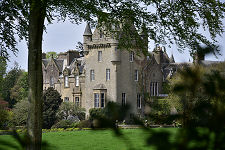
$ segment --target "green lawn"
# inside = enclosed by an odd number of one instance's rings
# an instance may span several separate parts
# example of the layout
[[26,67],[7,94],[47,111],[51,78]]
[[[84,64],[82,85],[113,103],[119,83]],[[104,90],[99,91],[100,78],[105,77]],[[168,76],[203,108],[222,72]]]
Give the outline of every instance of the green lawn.
[[[117,136],[115,136],[114,132],[110,130],[101,130],[97,131],[91,130],[71,131],[57,132],[53,132],[43,133],[43,141],[45,141],[50,145],[52,150],[125,150],[130,148],[138,150],[150,149],[149,148],[146,144],[146,137],[148,137],[148,133],[144,131],[141,129],[124,129],[121,131],[125,134],[125,138],[121,138]],[[0,140],[15,142],[11,136],[7,135],[0,135]],[[172,128],[165,129],[159,128],[157,129],[153,129],[157,131],[164,130],[168,130],[175,133],[178,129]],[[0,148],[1,150],[1,145]]]

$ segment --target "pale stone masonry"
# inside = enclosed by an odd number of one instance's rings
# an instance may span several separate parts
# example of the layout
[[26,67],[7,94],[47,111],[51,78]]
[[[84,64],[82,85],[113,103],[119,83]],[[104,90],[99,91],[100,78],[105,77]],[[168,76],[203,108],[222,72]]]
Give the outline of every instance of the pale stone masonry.
[[55,88],[61,95],[63,100],[73,102],[86,109],[86,115],[89,116],[89,109],[105,107],[108,101],[113,101],[118,103],[121,105],[129,104],[131,107],[131,114],[135,114],[139,115],[143,114],[144,107],[144,103],[142,98],[143,90],[153,96],[161,96],[163,90],[162,88],[163,82],[165,82],[167,77],[172,75],[174,67],[167,67],[175,63],[173,56],[169,58],[164,48],[158,47],[154,49],[150,56],[137,55],[135,49],[130,51],[118,49],[118,41],[114,39],[110,36],[106,36],[103,32],[96,28],[93,34],[88,23],[83,36],[83,45],[84,49],[82,57],[77,51],[70,50],[64,53],[60,53],[57,59],[51,58],[47,59],[43,58],[43,88],[46,89],[51,86]]

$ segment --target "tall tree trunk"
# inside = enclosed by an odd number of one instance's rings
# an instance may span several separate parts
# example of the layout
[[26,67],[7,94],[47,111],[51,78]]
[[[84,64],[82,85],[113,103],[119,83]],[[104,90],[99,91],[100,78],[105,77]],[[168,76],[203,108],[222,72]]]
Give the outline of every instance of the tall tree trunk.
[[40,150],[41,148],[42,132],[42,108],[43,102],[42,97],[43,87],[42,66],[42,39],[44,23],[45,15],[45,6],[43,2],[45,0],[31,0],[30,3],[29,29],[29,43],[28,50],[29,48],[28,57],[28,74],[29,90],[29,94],[28,98],[29,102],[28,128],[28,135],[30,139],[30,142],[27,148],[29,150]]

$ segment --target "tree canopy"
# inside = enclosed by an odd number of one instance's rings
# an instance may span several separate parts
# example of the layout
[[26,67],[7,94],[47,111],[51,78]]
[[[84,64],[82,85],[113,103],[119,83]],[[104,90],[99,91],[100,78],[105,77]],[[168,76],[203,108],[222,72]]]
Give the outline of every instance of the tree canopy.
[[[196,48],[194,43],[197,42],[215,46],[216,36],[221,34],[224,30],[222,22],[224,18],[225,6],[225,2],[214,0],[191,0],[187,1],[173,0],[153,0],[147,1],[137,0],[133,1],[121,0],[109,0],[105,1],[91,0],[93,1],[85,0],[72,1],[62,0],[56,0],[52,1],[44,0],[40,2],[44,12],[43,13],[44,17],[50,22],[55,19],[60,20],[64,20],[68,17],[73,23],[80,23],[83,21],[87,21],[92,23],[92,25],[96,25],[97,22],[100,27],[104,22],[104,26],[109,30],[112,30],[112,25],[117,26],[122,26],[121,30],[131,37],[136,38],[135,32],[130,32],[130,22],[134,25],[137,30],[144,32],[149,36],[149,39],[153,40],[157,43],[167,44],[176,43],[181,48],[188,47],[195,51]],[[18,0],[3,0],[0,2],[1,20],[0,22],[1,26],[0,32],[1,56],[8,56],[7,50],[17,51],[15,35],[17,34],[20,39],[27,39],[28,35],[28,19],[31,3],[30,1],[26,0],[22,1]],[[202,28],[210,33],[211,40],[208,38],[198,29]],[[129,24],[127,20],[130,20]]]

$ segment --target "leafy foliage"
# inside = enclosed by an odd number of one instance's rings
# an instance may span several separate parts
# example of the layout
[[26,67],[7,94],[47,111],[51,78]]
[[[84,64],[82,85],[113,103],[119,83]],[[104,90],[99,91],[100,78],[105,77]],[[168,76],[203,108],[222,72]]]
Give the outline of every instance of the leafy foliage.
[[53,52],[48,52],[46,53],[46,57],[47,59],[51,57],[56,58],[57,58],[57,53],[52,51]]
[[60,106],[58,112],[57,111],[57,116],[59,120],[71,120],[72,118],[72,121],[74,117],[78,117],[79,120],[84,120],[85,118],[85,109],[81,108],[77,106],[73,103],[69,102],[63,102]]
[[1,98],[2,88],[3,80],[6,73],[6,69],[7,65],[6,59],[4,59],[4,58],[0,56],[0,96]]
[[0,129],[8,129],[9,128],[11,124],[10,123],[12,119],[13,114],[12,113],[12,112],[8,110],[3,108],[0,106]]
[[[207,39],[199,30],[200,26],[207,30],[208,30],[212,39],[215,40],[216,35],[220,35],[224,31],[222,21],[224,17],[225,5],[223,2],[214,0],[196,1],[169,1],[165,0],[159,1],[124,1],[117,0],[101,1],[87,1],[89,0],[77,1],[58,0],[54,1],[47,1],[42,3],[42,8],[45,16],[50,23],[53,19],[64,20],[68,17],[75,23],[79,23],[84,20],[89,21],[94,24],[98,23],[101,28],[104,24],[103,30],[109,31],[118,35],[118,37],[124,37],[117,33],[121,30],[126,37],[120,44],[124,46],[124,43],[128,48],[131,44],[131,41],[135,40],[141,47],[144,40],[138,39],[138,32],[129,32],[135,28],[142,31],[157,43],[169,44],[176,43],[181,48],[189,46],[193,50],[197,49],[195,42],[202,43],[215,46],[214,43]],[[17,52],[16,45],[15,34],[18,34],[20,38],[27,38],[28,32],[28,18],[30,1],[19,1],[9,0],[11,1],[2,0],[0,4],[2,12],[1,15],[2,18],[0,23],[2,27],[0,31],[1,38],[2,56],[7,56],[7,49]],[[118,29],[117,24],[121,24],[122,28]],[[18,26],[15,20],[19,22]],[[97,17],[99,21],[95,21]],[[116,27],[112,29],[112,25]]]
[[169,99],[161,99],[157,98],[159,99],[154,99],[150,101],[147,101],[146,105],[149,106],[150,106],[150,112],[146,114],[148,115],[147,118],[152,124],[156,124],[160,125],[167,124],[172,124],[173,118],[174,117],[170,117],[171,111],[171,107],[169,103]]
[[22,71],[19,67],[17,63],[16,62],[14,68],[11,69],[5,76],[1,86],[2,86],[2,91],[1,91],[2,93],[1,94],[3,99],[9,103],[9,106],[11,109],[16,102],[16,100],[15,99],[10,97],[10,90],[13,88],[17,81],[19,77],[22,73]]
[[47,128],[47,129],[51,128],[51,127],[55,122],[57,119],[56,114],[62,101],[60,94],[59,95],[58,91],[51,87],[49,87],[44,93],[43,110],[43,128]]
[[13,119],[12,121],[14,125],[19,126],[26,126],[27,123],[28,113],[29,104],[27,99],[25,99],[17,103],[13,109],[12,108],[13,114]]
[[27,99],[28,95],[28,73],[26,72],[21,72],[21,74],[18,78],[14,86],[13,87],[12,89],[11,87],[10,93],[10,97],[11,99],[15,99],[16,101],[17,102],[22,100]]

